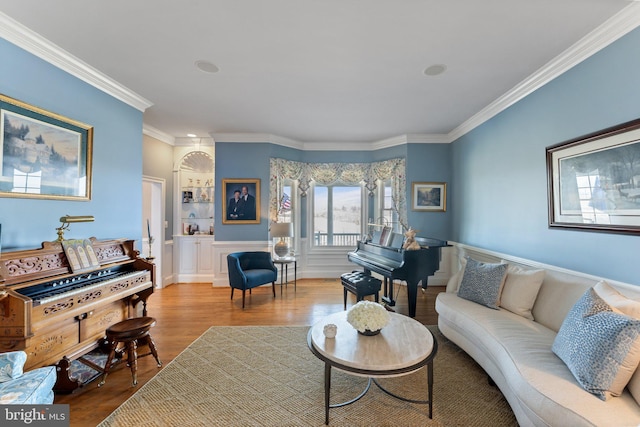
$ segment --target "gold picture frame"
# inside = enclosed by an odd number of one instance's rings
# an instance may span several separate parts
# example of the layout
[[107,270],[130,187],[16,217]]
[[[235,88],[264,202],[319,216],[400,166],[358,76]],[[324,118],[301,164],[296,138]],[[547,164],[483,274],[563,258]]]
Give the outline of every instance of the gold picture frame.
[[222,223],[235,225],[240,224],[260,224],[260,179],[222,179]]
[[0,95],[0,197],[25,198],[37,198],[82,201],[91,201],[93,127],[88,125],[28,104],[4,95]]
[[446,191],[446,182],[412,182],[412,211],[446,212],[446,200],[447,196]]

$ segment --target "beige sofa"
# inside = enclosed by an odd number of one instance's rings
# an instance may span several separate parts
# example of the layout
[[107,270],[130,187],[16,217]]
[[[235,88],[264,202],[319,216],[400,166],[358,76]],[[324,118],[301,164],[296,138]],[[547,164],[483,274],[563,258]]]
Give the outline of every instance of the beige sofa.
[[[438,325],[442,333],[476,360],[498,386],[511,406],[520,426],[640,426],[640,407],[627,388],[620,397],[612,397],[604,401],[586,391],[581,387],[563,361],[551,351],[551,347],[566,315],[587,289],[597,283],[599,278],[579,274],[547,266],[535,265],[524,260],[511,261],[507,260],[509,264],[527,268],[544,268],[544,278],[534,301],[531,313],[534,321],[502,308],[496,310],[459,297],[456,292],[460,282],[460,272],[453,276],[447,286],[447,291],[437,295],[436,310],[439,315]],[[500,262],[504,255],[486,252],[467,247],[463,251],[472,258],[485,262]],[[628,297],[640,300],[640,288],[609,281],[618,291]]]

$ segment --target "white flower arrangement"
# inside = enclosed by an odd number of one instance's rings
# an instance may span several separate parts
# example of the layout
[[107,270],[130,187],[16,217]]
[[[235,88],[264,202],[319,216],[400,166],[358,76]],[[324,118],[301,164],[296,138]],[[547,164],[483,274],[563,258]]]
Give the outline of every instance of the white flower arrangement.
[[388,312],[381,304],[365,300],[361,300],[347,312],[347,321],[357,330],[363,334],[366,330],[372,331],[376,331],[381,329],[388,324],[390,317]]

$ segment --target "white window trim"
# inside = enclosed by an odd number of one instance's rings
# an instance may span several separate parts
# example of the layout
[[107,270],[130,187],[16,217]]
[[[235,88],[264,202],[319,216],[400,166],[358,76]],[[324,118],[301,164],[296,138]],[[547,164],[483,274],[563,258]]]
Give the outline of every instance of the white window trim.
[[[314,244],[314,223],[315,201],[314,194],[316,183],[311,183],[307,196],[309,201],[307,212],[307,234],[308,238],[306,247],[309,254],[319,254],[331,252],[335,252],[344,253],[344,248],[351,248],[351,246],[342,246],[336,245],[318,246]],[[360,188],[361,206],[360,219],[360,235],[366,234],[368,229],[368,224],[369,220],[368,215],[371,197],[368,196],[368,191],[363,182],[358,185]],[[356,185],[352,184],[334,183],[326,187],[341,186],[351,186],[355,187]]]

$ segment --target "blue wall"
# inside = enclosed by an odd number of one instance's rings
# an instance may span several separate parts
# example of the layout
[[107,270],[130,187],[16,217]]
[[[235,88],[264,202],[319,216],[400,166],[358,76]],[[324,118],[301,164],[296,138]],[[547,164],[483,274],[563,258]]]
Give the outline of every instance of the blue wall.
[[[407,199],[410,204],[411,181],[448,181],[450,177],[450,144],[410,144],[372,151],[303,151],[267,143],[232,143],[216,142],[216,162],[215,179],[217,188],[222,188],[222,178],[259,178],[261,182],[261,224],[229,225],[222,224],[222,210],[217,208],[215,213],[216,233],[216,241],[231,241],[235,240],[248,241],[264,240],[268,238],[268,218],[269,158],[274,157],[311,163],[332,162],[372,162],[401,157],[407,159]],[[446,239],[450,239],[450,213],[441,213],[409,212],[409,224],[420,231],[419,236],[432,237]],[[305,238],[307,199],[301,198],[302,233]],[[216,206],[222,206],[222,192],[218,191]]]
[[37,199],[0,198],[0,223],[2,227],[2,250],[39,247],[42,241],[57,239],[55,228],[60,225],[59,218],[64,215],[95,215],[95,223],[74,224],[64,237],[71,238],[91,237],[106,238],[124,237],[137,239],[141,238],[142,113],[4,40],[0,38],[0,55],[2,62],[0,69],[0,93],[84,123],[94,126],[92,200],[87,202]]
[[[269,193],[269,159],[275,146],[271,144],[261,143],[232,143],[216,142],[215,149],[215,179],[216,193],[215,205],[221,207],[226,203],[222,196],[222,179],[239,178],[260,179],[260,211],[259,215],[261,219],[259,224],[234,224],[228,225],[222,223],[222,208],[215,209],[215,237],[217,241],[264,241],[268,239],[269,217],[268,213]],[[228,199],[232,195],[227,195]]]
[[[406,157],[407,173],[407,206],[408,224],[418,231],[417,236],[447,240],[451,240],[452,236],[451,229],[452,211],[449,206],[452,189],[451,182],[452,173],[451,168],[451,144],[408,144]],[[446,212],[434,212],[412,211],[411,187],[413,182],[445,182],[447,186]]]
[[453,143],[452,158],[453,177],[450,208],[453,215],[453,240],[471,245],[518,256],[574,270],[640,285],[639,236],[552,229],[548,228],[545,148],[552,145],[640,117],[640,54],[640,30],[635,30]]

